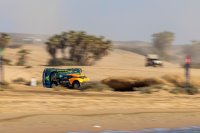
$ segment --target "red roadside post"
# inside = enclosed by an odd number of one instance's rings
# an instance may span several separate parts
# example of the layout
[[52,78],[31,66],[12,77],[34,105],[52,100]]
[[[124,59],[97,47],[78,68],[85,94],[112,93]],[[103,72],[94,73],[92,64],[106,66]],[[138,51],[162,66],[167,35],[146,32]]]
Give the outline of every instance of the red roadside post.
[[187,89],[190,85],[190,70],[191,60],[191,56],[189,55],[188,54],[185,58],[185,88]]

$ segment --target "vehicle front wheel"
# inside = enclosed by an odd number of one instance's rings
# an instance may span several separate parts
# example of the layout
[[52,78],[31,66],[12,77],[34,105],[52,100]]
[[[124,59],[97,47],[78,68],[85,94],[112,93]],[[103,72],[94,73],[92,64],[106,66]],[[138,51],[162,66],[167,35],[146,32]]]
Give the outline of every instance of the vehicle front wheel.
[[77,81],[75,81],[75,83],[74,81],[72,85],[73,89],[79,89],[80,87],[80,83]]

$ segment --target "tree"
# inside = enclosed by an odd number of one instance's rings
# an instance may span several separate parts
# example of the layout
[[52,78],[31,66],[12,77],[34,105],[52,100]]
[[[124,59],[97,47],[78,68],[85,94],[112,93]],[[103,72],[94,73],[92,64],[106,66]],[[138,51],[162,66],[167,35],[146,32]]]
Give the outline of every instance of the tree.
[[70,52],[70,59],[76,62],[80,65],[91,65],[95,63],[95,61],[99,60],[100,59],[104,56],[108,54],[111,49],[112,45],[111,46],[112,42],[110,41],[103,38],[105,37],[98,37],[90,35],[88,35],[84,32],[78,32],[71,31],[68,35],[69,46],[71,47]]
[[174,34],[174,33],[166,31],[162,32],[156,33],[152,35],[153,37],[153,45],[157,51],[157,53],[165,58],[169,57],[168,56],[168,51],[170,47],[171,47],[175,37]]
[[52,58],[49,62],[50,65],[56,64],[57,60],[56,56],[57,52],[58,47],[59,49],[60,41],[60,37],[61,39],[60,35],[56,35],[52,36],[51,38],[49,38],[48,42],[46,42],[47,47],[46,48],[47,52],[51,55]]
[[[66,57],[65,49],[68,48],[69,48],[69,54],[68,61],[71,61],[76,62],[77,65],[90,65],[94,64],[95,61],[101,59],[101,57],[102,57],[108,54],[111,49],[112,43],[111,41],[107,40],[103,37],[98,37],[90,35],[83,31],[75,32],[77,31],[71,31],[67,32],[64,32],[60,35],[56,35],[56,39],[55,40],[55,36],[51,37],[47,43],[47,50],[52,56],[52,60],[54,60],[56,59],[56,55],[57,49],[61,49],[62,54],[64,60]],[[54,38],[54,41],[52,41],[52,38]]]
[[4,33],[0,33],[0,82],[3,82],[4,80],[3,65],[3,52],[7,45],[9,44],[10,40],[10,36],[9,35]]
[[67,35],[68,33],[67,32],[63,32],[61,35],[60,39],[60,43],[59,48],[60,48],[64,59],[66,58],[65,48],[66,49],[68,45],[68,40]]
[[18,50],[18,54],[19,58],[17,64],[18,65],[20,66],[24,66],[26,64],[27,60],[27,55],[30,54],[29,50],[23,49],[22,48],[19,52]]
[[5,49],[8,44],[9,44],[10,40],[10,36],[9,35],[4,33],[0,33],[0,49]]

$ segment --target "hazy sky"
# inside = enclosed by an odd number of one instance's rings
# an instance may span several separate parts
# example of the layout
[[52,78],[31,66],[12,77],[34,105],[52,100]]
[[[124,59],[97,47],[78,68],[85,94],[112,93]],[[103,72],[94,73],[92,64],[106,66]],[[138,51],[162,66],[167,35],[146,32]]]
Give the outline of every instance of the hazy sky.
[[136,40],[151,41],[151,37],[152,33],[163,31],[165,30],[174,32],[176,35],[176,43],[188,43],[192,40],[200,40],[200,0],[0,0],[0,31],[7,32],[30,33],[51,34],[58,33],[69,30],[84,30],[91,34],[103,35],[110,39],[126,41]]

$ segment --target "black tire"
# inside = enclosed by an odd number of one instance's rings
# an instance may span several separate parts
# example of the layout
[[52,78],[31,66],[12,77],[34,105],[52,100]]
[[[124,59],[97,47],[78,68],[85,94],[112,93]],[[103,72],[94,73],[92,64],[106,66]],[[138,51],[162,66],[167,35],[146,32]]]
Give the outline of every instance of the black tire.
[[73,89],[79,89],[80,87],[80,83],[78,81],[74,81],[72,85]]

